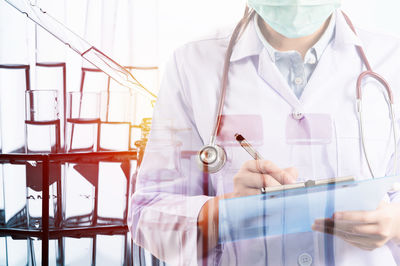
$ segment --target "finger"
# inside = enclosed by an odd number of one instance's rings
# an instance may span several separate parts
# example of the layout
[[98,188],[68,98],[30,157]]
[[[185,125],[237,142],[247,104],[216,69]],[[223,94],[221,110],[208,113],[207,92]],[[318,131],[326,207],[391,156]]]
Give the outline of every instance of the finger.
[[334,220],[330,218],[326,219],[316,219],[313,224],[323,227],[335,228],[336,229],[344,232],[350,234],[363,236],[363,235],[372,239],[379,239],[383,238],[378,224],[368,224],[350,221],[342,221]]
[[239,197],[243,197],[248,196],[257,195],[261,193],[260,190],[261,189],[250,188],[246,188],[239,191],[241,192],[235,196]]
[[352,235],[355,235],[373,240],[373,241],[380,240],[385,238],[385,234],[382,233],[379,226],[376,224],[352,224],[348,223],[340,224],[337,223],[327,219],[328,220],[316,220],[314,224],[320,228],[333,228],[341,232]]
[[291,173],[284,170],[279,170],[281,171],[271,172],[268,174],[270,175],[274,178],[280,183],[283,185],[286,184],[291,184],[295,182],[297,178],[297,176],[293,176]]
[[315,224],[315,222],[312,226],[312,230],[316,231],[333,235],[336,235],[340,233],[340,230],[333,228],[335,227],[320,225],[322,224]]
[[316,225],[318,224],[313,224],[312,226],[312,230],[316,231],[333,235],[340,237],[346,240],[350,240],[354,242],[359,242],[355,239],[359,239],[359,236],[352,235],[347,232],[341,230],[336,228],[326,226]]
[[279,182],[271,176],[266,174],[254,173],[246,173],[246,174],[241,180],[242,184],[247,187],[251,188],[258,189],[258,190],[263,187],[278,186],[282,185]]
[[374,210],[376,211],[352,211],[340,212],[334,213],[333,218],[337,223],[344,222],[355,222],[361,224],[369,224],[378,223],[379,221],[379,215],[378,211]]
[[281,169],[271,162],[269,161],[264,161],[256,160],[256,167],[259,173],[269,174],[271,176],[281,184],[289,184],[294,182],[297,178],[297,176],[293,176],[292,174],[293,170],[290,170],[291,172]]
[[327,219],[317,219],[313,222],[316,224],[325,226],[341,228],[342,229],[355,227],[363,225],[377,225],[377,223],[367,223],[358,221],[354,221],[340,220],[329,218],[325,218]]
[[[273,172],[269,174],[282,184],[290,184],[295,183],[298,177],[297,172],[298,171],[294,170],[287,171],[286,169],[277,172]],[[296,174],[295,172],[296,171]],[[295,174],[297,175],[294,175]]]
[[383,239],[387,237],[378,225],[379,224],[362,224],[364,225],[359,225],[355,226],[352,229],[355,234],[368,236],[373,239]]
[[356,229],[354,228],[350,229],[343,229],[335,227],[325,226],[319,224],[315,224],[312,226],[312,230],[330,234],[338,236],[346,240],[350,241],[354,243],[358,243],[371,246],[378,241],[382,238],[378,236],[373,234],[366,234],[358,233]]
[[361,243],[346,239],[341,238],[344,240],[344,241],[352,245],[364,250],[371,251],[375,249],[375,247],[371,244]]
[[316,219],[314,222],[314,224],[322,226],[328,226],[333,227],[334,225],[334,220],[331,218],[324,218],[320,219]]
[[247,161],[243,166],[241,170],[254,173],[258,173],[267,174],[271,176],[277,180],[279,184],[284,184],[293,183],[296,179],[296,177],[293,177],[291,173],[287,172],[276,165],[273,162],[265,160],[250,160],[252,161]]
[[376,247],[377,249],[377,240],[367,237],[360,236],[348,234],[341,231],[337,229],[318,227],[320,226],[313,226],[313,230],[316,231],[323,232],[321,233],[326,233],[337,236],[346,242],[361,249],[370,251],[375,249]]
[[297,168],[293,167],[289,167],[289,168],[284,169],[284,171],[291,175],[295,182],[298,179],[299,175]]
[[[273,177],[269,175],[261,174],[260,173],[262,180],[263,178],[263,186],[261,187],[269,187],[276,186],[280,186],[283,185],[279,182]],[[259,188],[261,188],[260,186]]]
[[281,184],[290,184],[295,182],[298,177],[298,173],[296,168],[292,167],[290,168],[282,169],[278,167],[273,163],[269,161],[261,161],[257,160],[256,163],[257,168],[259,172],[266,174],[268,174],[274,178]]
[[272,162],[267,160],[249,160],[251,161],[246,161],[243,166],[244,169],[254,173],[260,173],[268,174],[274,172],[282,171],[282,169]]

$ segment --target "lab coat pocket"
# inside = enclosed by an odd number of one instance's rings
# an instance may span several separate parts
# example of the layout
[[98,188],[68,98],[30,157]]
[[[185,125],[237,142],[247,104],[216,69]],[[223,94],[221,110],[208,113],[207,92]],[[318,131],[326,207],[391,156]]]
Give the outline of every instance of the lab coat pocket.
[[331,143],[332,139],[332,120],[330,115],[326,114],[321,114],[311,113],[309,114],[305,114],[301,119],[296,119],[291,115],[288,116],[286,124],[286,140],[287,144],[300,145],[314,145],[318,144],[322,145]]
[[[378,177],[385,176],[390,158],[394,151],[393,140],[393,135],[390,116],[387,106],[375,103],[373,108],[363,110],[362,117],[362,131],[360,120],[354,115],[343,116],[339,118],[335,119],[335,126],[337,135],[339,166],[339,172],[340,176],[353,175],[361,179],[371,177],[365,154],[366,153],[374,175]],[[364,139],[365,151],[362,142]]]
[[300,117],[294,117],[290,114],[286,120],[285,140],[289,153],[289,165],[296,167],[299,173],[299,177],[298,181],[305,181],[309,179],[331,178],[337,176],[337,157],[336,144],[334,134],[334,128],[332,116],[326,113],[307,113]]
[[263,123],[262,119],[260,115],[248,114],[230,114],[228,115],[222,115],[221,120],[221,124],[218,133],[217,138],[220,144],[226,146],[239,146],[239,143],[236,141],[235,136],[237,133],[242,135],[254,146],[261,146],[263,143]]

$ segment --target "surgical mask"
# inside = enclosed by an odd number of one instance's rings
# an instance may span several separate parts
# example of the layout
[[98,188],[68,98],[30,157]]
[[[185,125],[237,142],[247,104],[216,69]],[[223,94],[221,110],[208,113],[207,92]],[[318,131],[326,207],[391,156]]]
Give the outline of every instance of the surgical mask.
[[265,21],[273,29],[287,38],[297,38],[310,35],[317,31],[331,14],[341,5],[341,0],[248,0],[248,6],[254,9]]

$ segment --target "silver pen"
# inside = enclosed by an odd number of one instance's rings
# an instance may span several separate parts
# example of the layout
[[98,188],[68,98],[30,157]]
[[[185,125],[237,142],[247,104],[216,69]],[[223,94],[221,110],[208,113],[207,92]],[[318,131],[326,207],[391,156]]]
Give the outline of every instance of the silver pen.
[[235,136],[235,138],[244,149],[256,160],[263,160],[263,158],[254,148],[241,134],[236,133]]

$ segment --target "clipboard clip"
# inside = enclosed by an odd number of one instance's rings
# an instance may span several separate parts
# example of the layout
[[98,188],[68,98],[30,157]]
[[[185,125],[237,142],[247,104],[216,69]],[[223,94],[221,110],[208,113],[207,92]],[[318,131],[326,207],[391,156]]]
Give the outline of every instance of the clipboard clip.
[[286,191],[289,190],[301,188],[310,188],[323,185],[335,184],[339,183],[350,182],[355,181],[355,180],[354,176],[346,176],[344,177],[340,177],[324,179],[316,180],[308,180],[305,182],[296,183],[292,184],[277,186],[267,187],[261,188],[261,193],[264,194],[272,192]]
[[304,182],[304,186],[307,187],[312,187],[316,185],[316,184],[315,180],[306,180],[308,181]]

